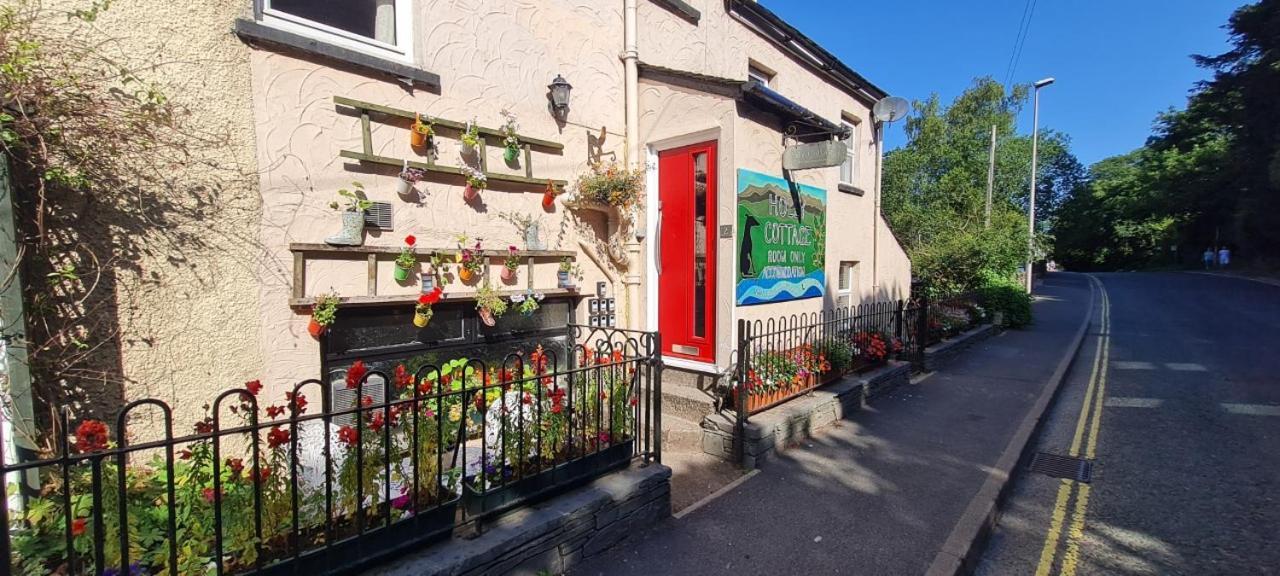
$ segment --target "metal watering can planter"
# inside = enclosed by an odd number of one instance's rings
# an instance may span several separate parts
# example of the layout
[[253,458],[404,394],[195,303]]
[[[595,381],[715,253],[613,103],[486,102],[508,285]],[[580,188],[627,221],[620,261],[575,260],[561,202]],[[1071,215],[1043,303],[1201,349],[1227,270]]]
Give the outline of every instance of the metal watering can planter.
[[478,198],[479,194],[478,189],[469,182],[465,185],[463,197],[466,202],[472,202]]
[[424,328],[427,326],[433,315],[433,311],[428,310],[426,313],[416,311],[413,320],[413,325],[419,328]]
[[398,282],[404,282],[408,280],[410,276],[410,270],[402,267],[397,264],[394,269],[394,279]]
[[508,146],[504,148],[504,161],[509,164],[515,163],[519,153],[519,149],[515,147]]

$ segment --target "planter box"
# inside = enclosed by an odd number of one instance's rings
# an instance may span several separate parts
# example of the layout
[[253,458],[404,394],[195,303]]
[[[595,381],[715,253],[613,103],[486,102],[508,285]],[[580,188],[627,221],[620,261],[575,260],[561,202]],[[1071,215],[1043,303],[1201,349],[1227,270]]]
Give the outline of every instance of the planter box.
[[634,439],[630,439],[593,453],[558,465],[541,473],[481,492],[464,483],[464,507],[468,516],[481,516],[510,508],[515,505],[549,495],[556,490],[567,488],[624,466],[629,463],[634,451]]
[[333,574],[352,573],[371,562],[395,556],[400,552],[429,543],[449,538],[455,526],[460,498],[456,498],[412,517],[400,520],[390,525],[368,526],[363,534],[336,541],[329,546],[305,552],[297,557],[270,564],[254,574],[259,575]]

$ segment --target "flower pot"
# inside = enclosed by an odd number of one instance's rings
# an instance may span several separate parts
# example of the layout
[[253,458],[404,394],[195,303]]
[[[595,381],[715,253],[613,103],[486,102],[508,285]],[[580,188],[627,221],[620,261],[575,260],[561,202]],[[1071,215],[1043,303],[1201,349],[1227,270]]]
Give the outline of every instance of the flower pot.
[[406,180],[402,178],[399,178],[397,184],[397,194],[402,195],[406,195],[410,193],[413,189],[413,182]]
[[507,147],[504,150],[504,162],[511,163],[515,162],[519,152],[519,148]]
[[408,280],[410,274],[410,270],[406,268],[401,267],[400,265],[396,265],[394,269],[394,277],[397,282],[403,282]]
[[433,314],[430,313],[426,314],[415,312],[413,323],[416,327],[421,328],[425,328],[428,324]]
[[478,196],[478,190],[471,183],[467,183],[464,189],[464,194],[463,196],[465,201],[470,202],[474,201]]
[[410,143],[412,147],[417,148],[425,146],[427,142],[428,135],[413,128],[411,128],[410,137]]
[[476,147],[463,142],[461,145],[461,154],[469,157],[474,156],[476,151]]
[[469,283],[474,278],[475,274],[469,269],[463,267],[459,267],[458,274],[460,280],[464,283]]
[[327,326],[322,325],[313,318],[311,318],[308,327],[309,334],[314,338],[320,338],[327,330]]
[[504,265],[502,269],[501,276],[502,281],[507,283],[511,283],[515,282],[517,274],[515,269],[513,269]]
[[559,288],[563,289],[567,289],[572,287],[570,276],[570,272],[561,271],[557,271],[557,284]]
[[496,324],[496,319],[492,311],[486,308],[479,308],[478,313],[481,320],[485,325],[491,327]]
[[543,209],[548,211],[554,208],[554,204],[556,196],[553,192],[544,192],[541,204]]
[[539,223],[533,221],[525,232],[524,237],[527,250],[541,250],[545,248],[541,239]]

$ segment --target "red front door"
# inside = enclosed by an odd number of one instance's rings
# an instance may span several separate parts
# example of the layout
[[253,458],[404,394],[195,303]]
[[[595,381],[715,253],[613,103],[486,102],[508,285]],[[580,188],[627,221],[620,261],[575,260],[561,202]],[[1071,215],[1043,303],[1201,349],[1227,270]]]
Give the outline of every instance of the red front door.
[[659,181],[660,218],[658,231],[660,252],[657,257],[660,264],[658,294],[659,324],[664,354],[709,362],[715,361],[715,332],[716,142],[709,142],[666,151],[659,154]]

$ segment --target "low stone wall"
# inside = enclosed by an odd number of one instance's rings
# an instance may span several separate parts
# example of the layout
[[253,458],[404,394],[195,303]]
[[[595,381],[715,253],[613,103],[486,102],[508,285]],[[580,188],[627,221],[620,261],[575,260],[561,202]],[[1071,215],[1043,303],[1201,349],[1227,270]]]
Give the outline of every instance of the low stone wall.
[[946,365],[964,350],[998,333],[998,328],[992,324],[984,324],[969,330],[954,337],[926,348],[924,354],[923,371],[929,371],[938,370]]
[[[847,414],[862,409],[867,400],[881,395],[909,381],[911,366],[905,362],[892,362],[882,368],[860,375],[851,375],[817,389],[810,394],[792,400],[751,417],[746,424],[743,465],[749,468],[757,467],[776,453],[824,428],[830,427]],[[722,412],[708,416],[703,420],[703,452],[731,461],[734,457],[734,433],[735,423],[733,413]]]
[[635,463],[630,468],[606,475],[578,489],[538,504],[511,512],[481,526],[477,537],[455,535],[450,540],[401,557],[394,562],[365,571],[365,576],[389,576],[462,575],[562,573],[583,560],[601,553],[633,534],[668,517],[670,513],[670,468],[655,464],[643,467]]

